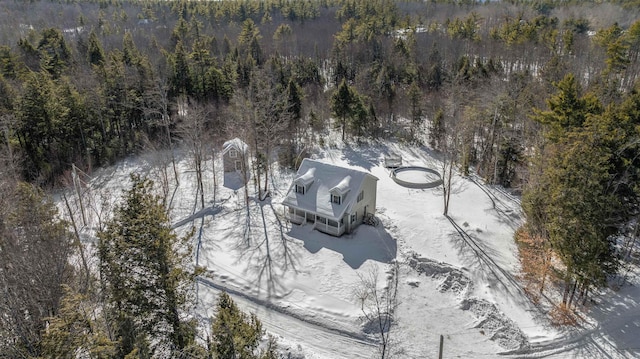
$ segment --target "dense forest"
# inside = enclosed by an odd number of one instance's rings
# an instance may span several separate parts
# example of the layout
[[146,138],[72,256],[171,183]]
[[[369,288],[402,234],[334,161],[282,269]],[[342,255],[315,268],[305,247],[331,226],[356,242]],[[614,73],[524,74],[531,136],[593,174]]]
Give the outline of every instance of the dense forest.
[[271,346],[258,350],[260,320],[242,314],[228,297],[219,298],[220,315],[211,323],[214,336],[206,344],[196,340],[195,326],[182,315],[190,303],[189,283],[198,274],[186,264],[188,251],[174,251],[186,242],[170,230],[163,198],[147,179],[136,177],[113,216],[99,233],[99,274],[86,265],[71,265],[71,259],[85,258],[71,224],[61,221],[45,192],[67,185],[72,167],[88,173],[130,155],[159,149],[189,148],[197,164],[229,138],[240,137],[250,144],[257,178],[265,188],[274,152],[281,166],[294,168],[305,149],[326,142],[328,131],[339,131],[342,141],[394,140],[435,149],[464,175],[474,172],[488,182],[521,194],[526,223],[515,235],[523,257],[524,282],[534,298],[543,292],[548,277],[561,281],[564,293],[560,307],[570,311],[622,272],[638,235],[640,188],[640,3],[636,1],[532,1],[254,0],[220,1],[34,0],[0,1],[0,314],[0,358],[70,357],[71,353],[86,353],[87,357],[154,357],[170,352],[172,357],[275,357]]

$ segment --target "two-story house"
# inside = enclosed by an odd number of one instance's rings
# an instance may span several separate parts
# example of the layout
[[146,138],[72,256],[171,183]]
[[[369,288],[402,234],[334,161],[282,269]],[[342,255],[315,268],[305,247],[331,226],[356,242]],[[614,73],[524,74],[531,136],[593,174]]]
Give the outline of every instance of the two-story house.
[[378,178],[367,172],[338,166],[310,159],[304,159],[300,166],[287,194],[283,202],[287,217],[292,222],[298,224],[310,223],[319,231],[336,236],[351,232],[369,216],[374,216],[376,205],[376,194]]

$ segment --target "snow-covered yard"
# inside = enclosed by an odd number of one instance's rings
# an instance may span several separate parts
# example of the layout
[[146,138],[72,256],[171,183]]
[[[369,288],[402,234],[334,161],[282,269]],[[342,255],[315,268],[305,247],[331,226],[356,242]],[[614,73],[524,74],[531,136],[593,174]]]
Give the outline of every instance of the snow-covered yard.
[[[368,330],[355,294],[364,279],[377,271],[378,287],[385,288],[396,262],[398,266],[398,305],[391,333],[391,350],[394,358],[437,358],[440,335],[444,335],[444,357],[470,358],[508,356],[521,357],[629,358],[640,356],[640,295],[635,275],[630,280],[636,286],[625,286],[618,293],[609,292],[590,314],[588,327],[573,331],[551,327],[539,308],[526,297],[516,278],[520,267],[512,234],[522,222],[519,199],[503,191],[486,185],[478,178],[455,176],[449,216],[443,216],[442,189],[409,189],[394,183],[384,165],[384,154],[394,153],[402,156],[403,164],[439,168],[438,160],[426,149],[391,143],[383,143],[359,147],[335,146],[317,151],[313,157],[330,163],[369,171],[379,178],[376,215],[382,224],[375,227],[362,224],[354,233],[337,238],[315,231],[309,226],[292,225],[286,222],[281,203],[295,173],[277,170],[271,177],[271,197],[261,202],[251,196],[248,211],[244,201],[244,189],[233,186],[223,187],[221,172],[214,203],[210,161],[206,165],[207,171],[205,187],[207,208],[201,209],[196,198],[195,177],[186,154],[179,162],[180,184],[175,193],[171,210],[174,226],[181,234],[195,225],[194,262],[206,268],[206,274],[197,282],[198,302],[195,310],[205,329],[219,290],[227,290],[244,310],[254,312],[263,320],[265,327],[294,358],[370,358],[376,356],[378,337]],[[107,191],[114,200],[127,185],[129,172],[147,173],[156,181],[153,163],[160,162],[150,156],[121,162],[116,166],[98,171],[89,186],[93,194]],[[250,180],[250,196],[255,192]]]

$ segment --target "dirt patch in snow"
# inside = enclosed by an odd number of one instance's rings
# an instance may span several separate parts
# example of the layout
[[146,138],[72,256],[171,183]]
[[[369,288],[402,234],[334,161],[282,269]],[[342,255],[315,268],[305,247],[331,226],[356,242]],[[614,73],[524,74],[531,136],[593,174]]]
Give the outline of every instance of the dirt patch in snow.
[[415,255],[409,258],[409,266],[417,271],[417,272],[433,278],[443,278],[442,282],[439,284],[438,289],[441,292],[451,291],[457,294],[463,294],[470,288],[471,284],[470,279],[460,270],[446,263],[438,262],[425,258],[418,257]]
[[503,348],[512,350],[517,349],[522,349],[528,347],[528,341],[525,335],[515,323],[507,317],[493,304],[485,300],[474,298],[468,298],[463,300],[460,306],[462,310],[470,310],[476,317],[479,321],[474,327],[484,331],[490,336],[490,339],[498,343]]

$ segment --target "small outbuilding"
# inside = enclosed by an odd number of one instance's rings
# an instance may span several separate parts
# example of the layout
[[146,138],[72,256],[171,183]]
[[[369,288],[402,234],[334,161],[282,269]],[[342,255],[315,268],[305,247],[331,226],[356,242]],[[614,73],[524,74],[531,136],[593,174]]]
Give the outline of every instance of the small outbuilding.
[[222,155],[224,172],[244,172],[248,170],[248,145],[238,138],[234,138],[234,139],[227,141],[223,144]]
[[316,230],[335,236],[340,236],[344,233],[350,233],[359,225],[375,214],[377,184],[378,178],[367,172],[338,166],[310,159],[304,159],[299,168],[295,177],[283,202],[287,219],[291,222],[297,224],[309,223],[313,225]]
[[402,158],[400,155],[394,154],[389,154],[384,157],[384,164],[386,168],[397,168],[402,166]]

